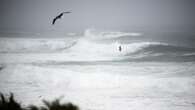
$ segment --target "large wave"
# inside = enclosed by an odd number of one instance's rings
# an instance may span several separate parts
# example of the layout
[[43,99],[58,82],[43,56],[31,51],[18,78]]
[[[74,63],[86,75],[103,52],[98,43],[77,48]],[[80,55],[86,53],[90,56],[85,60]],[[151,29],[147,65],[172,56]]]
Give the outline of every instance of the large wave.
[[37,53],[54,52],[58,52],[71,47],[71,46],[75,45],[76,41],[71,39],[72,40],[65,38],[67,39],[60,39],[46,38],[38,39],[40,38],[34,39],[26,38],[10,38],[4,39],[6,38],[1,38],[0,41],[0,53]]
[[[84,32],[84,36],[71,38],[59,39],[22,39],[8,39],[0,40],[0,47],[1,45],[0,53],[27,53],[31,52],[36,53],[53,52],[62,53],[64,58],[72,61],[82,60],[83,61],[112,61],[195,61],[195,48],[184,47],[163,42],[153,41],[154,42],[148,41],[140,41],[128,43],[124,43],[120,42],[122,38],[127,37],[139,37],[144,35],[141,33],[114,32],[99,32],[93,29],[88,29]],[[109,40],[112,42],[103,42]],[[119,46],[121,47],[121,51],[119,50]]]
[[[128,49],[127,48],[127,52],[125,54],[126,57],[129,57],[125,59],[127,60],[142,61],[195,61],[195,48],[182,47],[180,46],[172,45],[164,43],[158,42],[140,42],[138,43],[134,43],[129,45],[136,45],[135,51],[131,52],[130,53]],[[126,47],[128,48],[130,47]],[[130,48],[132,48],[131,46]]]
[[[79,40],[76,45],[70,48],[70,50],[79,54],[80,55],[85,55],[82,57],[87,58],[87,56],[92,56],[98,59],[104,58],[104,59],[120,61],[195,61],[195,48],[184,47],[163,42],[153,41],[154,42],[148,41],[140,41],[128,43],[122,43],[120,42],[123,37],[138,37],[144,35],[141,33],[134,33],[114,32],[98,32],[94,30],[86,30],[85,35],[83,38],[79,39]],[[113,42],[106,43],[102,42],[96,42],[100,40],[103,41],[109,39]],[[119,47],[120,46],[122,50],[120,52]],[[111,40],[114,39],[116,40]]]
[[[122,44],[118,42],[109,44],[97,44],[93,42],[87,41],[81,41],[71,48],[72,51],[75,52],[80,55],[84,55],[83,58],[88,58],[86,57],[92,56],[95,58],[100,58],[98,59],[105,58],[103,59],[108,58],[108,60],[125,61],[195,61],[195,48],[182,47],[168,44],[159,42],[139,42],[127,44]],[[119,46],[123,47],[121,51],[119,51]]]

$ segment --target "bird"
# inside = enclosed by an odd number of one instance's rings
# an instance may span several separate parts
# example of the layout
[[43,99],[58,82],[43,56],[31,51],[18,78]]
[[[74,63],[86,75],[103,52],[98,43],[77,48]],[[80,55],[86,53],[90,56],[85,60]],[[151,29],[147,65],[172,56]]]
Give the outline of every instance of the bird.
[[72,12],[70,11],[65,11],[67,12],[63,12],[61,13],[53,19],[52,24],[53,26],[55,24],[56,20],[61,18],[64,14],[68,14]]

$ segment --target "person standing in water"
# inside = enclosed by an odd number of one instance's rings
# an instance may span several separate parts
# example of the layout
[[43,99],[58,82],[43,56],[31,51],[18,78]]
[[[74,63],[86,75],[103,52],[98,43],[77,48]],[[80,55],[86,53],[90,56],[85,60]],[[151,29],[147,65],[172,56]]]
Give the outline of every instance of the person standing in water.
[[122,51],[122,47],[120,45],[119,48],[118,48],[120,52]]

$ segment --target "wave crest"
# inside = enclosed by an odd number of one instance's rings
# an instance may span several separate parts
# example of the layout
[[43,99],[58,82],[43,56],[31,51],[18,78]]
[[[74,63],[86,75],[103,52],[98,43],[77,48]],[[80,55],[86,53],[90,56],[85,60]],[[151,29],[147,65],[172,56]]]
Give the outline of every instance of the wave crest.
[[[162,42],[148,42],[144,41],[140,42],[136,41],[129,43],[121,43],[119,39],[122,37],[127,36],[139,36],[143,35],[140,33],[136,33],[114,32],[99,32],[95,30],[91,29],[87,29],[82,37],[76,37],[71,39],[71,40],[66,38],[64,39],[13,39],[15,40],[8,39],[0,40],[0,53],[21,53],[19,52],[26,53],[32,52],[36,53],[53,52],[60,53],[60,57],[61,55],[65,60],[74,61],[86,60],[87,61],[98,61],[102,60],[107,61],[115,61],[144,60],[159,60],[163,59],[168,60],[172,59],[181,60],[195,61],[195,48],[182,47],[180,46],[175,45]],[[116,39],[108,43],[103,42],[99,42],[98,40],[105,41],[109,39]],[[119,48],[119,47],[121,47],[121,52]]]
[[117,31],[119,32],[107,31],[98,31],[94,29],[86,29],[84,33],[84,37],[86,37],[88,39],[98,40],[103,39],[107,39],[118,38],[126,36],[142,36],[142,33],[135,33],[137,32],[131,33],[127,32],[123,32]]

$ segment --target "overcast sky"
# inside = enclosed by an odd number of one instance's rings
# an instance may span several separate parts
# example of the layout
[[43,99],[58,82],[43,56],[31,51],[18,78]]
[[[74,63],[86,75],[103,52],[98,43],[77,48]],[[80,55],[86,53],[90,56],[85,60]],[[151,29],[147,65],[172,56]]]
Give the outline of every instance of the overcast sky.
[[[127,30],[131,31],[148,30],[161,30],[184,31],[188,31],[193,32],[195,28],[195,0],[0,0],[0,31],[16,31],[39,32],[56,31],[73,32],[82,31],[86,29],[91,27],[99,29],[114,30]],[[58,14],[63,11],[69,11],[71,9],[72,13],[66,15],[60,20],[56,22],[56,25],[52,26],[51,23],[53,18]]]

